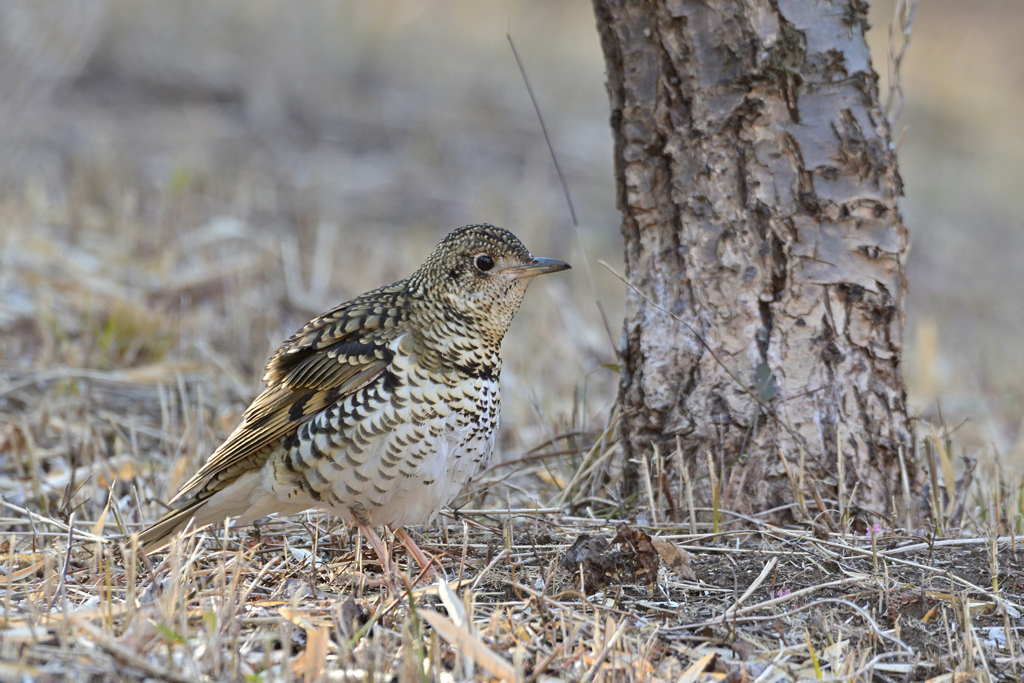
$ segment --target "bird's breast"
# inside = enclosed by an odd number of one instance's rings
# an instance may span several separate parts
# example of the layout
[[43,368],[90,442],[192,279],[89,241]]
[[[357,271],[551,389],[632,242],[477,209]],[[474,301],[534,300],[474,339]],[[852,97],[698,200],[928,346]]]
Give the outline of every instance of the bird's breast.
[[[308,500],[311,506],[319,506],[344,515],[357,508],[376,523],[399,524],[420,523],[451,502],[469,479],[491,458],[501,405],[497,378],[463,377],[455,368],[435,369],[416,363],[414,357],[397,355],[381,377],[319,413],[287,439],[280,459],[267,467],[275,495],[285,501]],[[404,502],[395,508],[395,500]],[[406,517],[413,510],[417,516]]]

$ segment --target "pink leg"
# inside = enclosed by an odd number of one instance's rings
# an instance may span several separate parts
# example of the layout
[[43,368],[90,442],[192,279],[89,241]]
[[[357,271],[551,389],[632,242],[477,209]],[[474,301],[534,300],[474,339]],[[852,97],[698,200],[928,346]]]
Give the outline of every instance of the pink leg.
[[407,549],[423,570],[429,569],[432,578],[437,579],[443,579],[444,578],[432,564],[423,551],[405,530],[404,527],[399,527],[393,531],[400,541]]
[[375,551],[381,563],[385,578],[390,585],[391,579],[391,565],[388,552],[382,540],[372,527],[359,521],[358,519],[354,519],[355,524],[360,531],[367,539]]

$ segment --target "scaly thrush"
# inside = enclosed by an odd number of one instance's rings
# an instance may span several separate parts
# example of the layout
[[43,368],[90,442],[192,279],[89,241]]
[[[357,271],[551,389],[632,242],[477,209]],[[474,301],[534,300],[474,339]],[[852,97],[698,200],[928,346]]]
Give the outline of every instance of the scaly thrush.
[[368,537],[387,568],[383,546],[372,527],[391,526],[422,565],[427,560],[401,527],[428,522],[491,457],[498,423],[501,342],[533,276],[571,268],[560,260],[533,257],[512,232],[490,225],[472,225],[451,232],[411,277],[362,295],[315,318],[284,343],[268,361],[263,379],[267,386],[244,413],[241,423],[170,502],[174,509],[141,533],[139,540],[149,553],[168,544],[190,521],[198,528],[236,516],[239,525],[273,513],[291,514],[316,506],[355,523]]

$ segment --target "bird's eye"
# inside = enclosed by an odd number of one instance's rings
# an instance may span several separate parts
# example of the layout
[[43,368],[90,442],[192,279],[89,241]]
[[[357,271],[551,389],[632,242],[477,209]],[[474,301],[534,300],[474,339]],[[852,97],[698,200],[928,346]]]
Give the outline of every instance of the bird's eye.
[[491,270],[494,266],[494,261],[488,254],[480,254],[475,257],[474,263],[477,269],[483,272]]

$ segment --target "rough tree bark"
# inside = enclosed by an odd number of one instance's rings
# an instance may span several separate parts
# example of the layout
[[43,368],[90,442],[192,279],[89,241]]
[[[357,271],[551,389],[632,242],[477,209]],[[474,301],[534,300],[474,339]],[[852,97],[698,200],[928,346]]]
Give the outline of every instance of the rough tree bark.
[[[656,305],[629,291],[621,348],[620,422],[627,463],[626,487],[637,487],[638,458],[660,452],[667,477],[663,501],[678,504],[677,437],[701,498],[708,501],[707,452],[724,471],[722,505],[742,511],[764,511],[794,502],[794,491],[779,453],[785,454],[795,478],[803,456],[808,480],[832,501],[838,488],[837,447],[841,442],[846,474],[845,491],[863,511],[886,512],[901,496],[898,451],[911,443],[901,365],[907,236],[896,202],[903,190],[865,39],[867,3],[861,0],[593,0],[606,62],[627,278]],[[730,377],[723,365],[764,398],[768,411]],[[677,318],[683,320],[706,340],[721,364]]]

